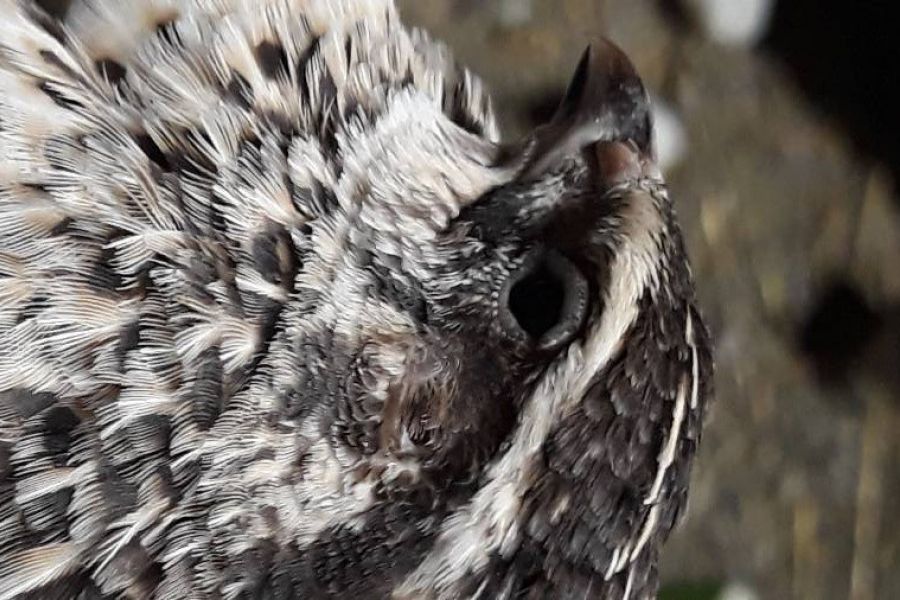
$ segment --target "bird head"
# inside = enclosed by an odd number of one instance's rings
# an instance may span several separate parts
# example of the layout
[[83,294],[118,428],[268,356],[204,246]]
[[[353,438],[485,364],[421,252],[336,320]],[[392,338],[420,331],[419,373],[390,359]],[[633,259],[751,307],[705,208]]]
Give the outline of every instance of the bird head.
[[[445,107],[403,90],[389,100],[387,113],[371,128],[348,133],[337,202],[343,209],[313,225],[312,245],[320,254],[298,277],[298,286],[316,296],[317,312],[296,311],[292,381],[317,382],[306,389],[287,382],[287,414],[311,414],[332,445],[371,487],[372,507],[387,503],[429,541],[400,577],[399,595],[474,594],[477,589],[513,589],[525,585],[556,595],[565,590],[646,588],[654,578],[655,553],[683,508],[691,459],[699,437],[711,372],[708,336],[695,305],[692,277],[673,207],[655,160],[651,112],[647,94],[631,63],[619,49],[603,39],[586,50],[555,116],[517,144],[502,146],[450,120]],[[323,401],[321,374],[329,372],[339,396]],[[315,360],[302,353],[315,347]]]

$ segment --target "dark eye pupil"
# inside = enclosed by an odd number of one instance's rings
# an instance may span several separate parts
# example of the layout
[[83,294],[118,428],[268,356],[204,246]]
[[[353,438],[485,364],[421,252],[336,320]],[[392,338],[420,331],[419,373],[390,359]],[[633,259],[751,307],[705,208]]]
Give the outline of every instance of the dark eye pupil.
[[499,315],[501,324],[512,339],[540,351],[552,351],[560,348],[571,341],[578,333],[586,318],[590,302],[588,281],[578,267],[564,256],[552,250],[525,262],[520,269],[510,277],[501,300]]
[[521,328],[534,339],[538,339],[542,337],[560,321],[565,297],[565,284],[556,274],[550,271],[545,264],[541,264],[536,270],[516,283],[510,291],[509,304],[509,309]]

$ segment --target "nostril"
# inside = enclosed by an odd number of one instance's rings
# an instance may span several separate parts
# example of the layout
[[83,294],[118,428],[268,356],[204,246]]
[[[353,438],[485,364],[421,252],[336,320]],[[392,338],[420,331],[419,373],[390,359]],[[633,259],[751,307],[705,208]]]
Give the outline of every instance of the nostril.
[[507,327],[518,337],[523,337],[543,351],[554,349],[566,343],[576,335],[584,320],[588,302],[588,285],[583,275],[571,262],[555,252],[551,252],[542,256],[514,276],[510,282],[505,295]]

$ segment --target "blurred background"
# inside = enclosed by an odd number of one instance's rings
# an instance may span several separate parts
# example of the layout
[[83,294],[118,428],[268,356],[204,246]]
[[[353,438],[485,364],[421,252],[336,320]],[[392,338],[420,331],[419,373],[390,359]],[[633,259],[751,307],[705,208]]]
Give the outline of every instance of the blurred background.
[[599,34],[609,36],[630,54],[656,101],[659,150],[692,255],[702,303],[717,343],[717,397],[694,474],[689,515],[663,552],[664,598],[900,599],[900,234],[900,205],[894,184],[900,169],[900,100],[893,29],[900,23],[887,2],[804,0],[398,0],[407,23],[423,26],[450,45],[457,57],[487,80],[507,139],[524,133],[551,114],[584,47]]
[[[895,187],[900,170],[900,87],[897,83],[896,10],[883,0],[397,0],[407,23],[428,29],[489,84],[506,139],[515,138],[550,117],[586,44],[601,34],[611,38],[629,53],[654,97],[660,157],[685,231],[703,307],[717,344],[717,396],[695,468],[688,517],[664,550],[663,600],[838,599],[900,599],[900,198]],[[55,13],[64,10],[68,0],[34,0]]]

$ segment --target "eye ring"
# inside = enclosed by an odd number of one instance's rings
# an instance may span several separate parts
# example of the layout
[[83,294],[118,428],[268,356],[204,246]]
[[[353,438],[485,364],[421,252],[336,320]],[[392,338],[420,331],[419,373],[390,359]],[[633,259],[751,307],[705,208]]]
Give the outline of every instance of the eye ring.
[[588,311],[589,301],[589,287],[587,279],[577,266],[558,252],[551,250],[533,254],[506,282],[501,293],[499,314],[501,325],[514,341],[527,345],[539,351],[554,351],[571,341],[582,327]]

